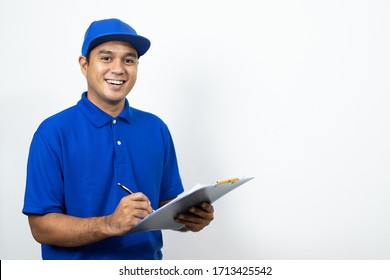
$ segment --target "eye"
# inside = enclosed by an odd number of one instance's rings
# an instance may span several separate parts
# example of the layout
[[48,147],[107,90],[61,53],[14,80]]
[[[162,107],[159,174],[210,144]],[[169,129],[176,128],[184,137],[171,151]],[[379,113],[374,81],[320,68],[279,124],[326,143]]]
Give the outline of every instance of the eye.
[[107,56],[103,56],[102,55],[101,60],[105,62],[110,62],[112,60],[111,57]]
[[134,58],[126,58],[123,60],[125,64],[130,65],[135,64],[136,63],[136,59]]

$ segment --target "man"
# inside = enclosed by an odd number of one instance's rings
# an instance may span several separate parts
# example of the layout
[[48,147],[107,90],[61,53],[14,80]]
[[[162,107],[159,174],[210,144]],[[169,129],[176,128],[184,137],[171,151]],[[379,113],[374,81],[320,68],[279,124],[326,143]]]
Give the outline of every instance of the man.
[[[161,259],[162,237],[161,231],[125,234],[155,209],[167,203],[183,191],[174,146],[167,126],[156,116],[130,107],[126,97],[136,82],[139,57],[145,54],[151,45],[149,40],[137,34],[135,30],[127,24],[117,19],[108,19],[93,22],[86,32],[79,63],[88,85],[87,90],[76,105],[49,118],[40,125],[33,137],[28,161],[26,191],[23,213],[27,215],[33,236],[42,246],[42,259]],[[183,224],[183,231],[200,231],[213,220],[214,209],[210,204],[204,203],[199,207],[190,207],[189,212],[178,215],[177,222]],[[129,195],[118,187],[118,183],[126,186],[134,193]]]

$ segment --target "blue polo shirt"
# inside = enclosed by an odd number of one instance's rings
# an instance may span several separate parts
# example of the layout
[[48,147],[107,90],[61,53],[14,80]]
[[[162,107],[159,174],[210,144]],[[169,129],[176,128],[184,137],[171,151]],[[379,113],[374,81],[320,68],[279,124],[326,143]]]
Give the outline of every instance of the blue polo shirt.
[[[128,194],[117,185],[118,181],[135,192],[142,192],[150,199],[153,208],[158,208],[159,202],[173,198],[183,191],[174,146],[167,126],[157,116],[130,107],[126,99],[124,111],[114,119],[89,101],[85,92],[80,101],[74,106],[47,119],[39,126],[32,140],[28,161],[26,189],[23,214],[44,214],[55,212],[78,217],[91,217],[112,214],[122,197]],[[161,259],[162,237],[161,231],[153,231],[114,237],[86,246],[73,248],[65,248],[42,244],[42,259]]]

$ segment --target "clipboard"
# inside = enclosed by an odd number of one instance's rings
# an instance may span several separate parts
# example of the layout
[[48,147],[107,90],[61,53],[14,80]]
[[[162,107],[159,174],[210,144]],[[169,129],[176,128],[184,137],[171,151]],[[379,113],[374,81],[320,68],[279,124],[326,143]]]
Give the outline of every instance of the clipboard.
[[212,184],[204,185],[198,184],[188,191],[182,194],[167,204],[156,210],[145,218],[137,225],[131,229],[128,233],[135,233],[144,231],[148,231],[172,229],[179,229],[183,227],[183,225],[175,222],[174,219],[180,213],[186,212],[191,206],[197,206],[204,202],[212,203],[228,193],[254,178],[255,177],[250,177],[246,178],[234,178],[217,182]]

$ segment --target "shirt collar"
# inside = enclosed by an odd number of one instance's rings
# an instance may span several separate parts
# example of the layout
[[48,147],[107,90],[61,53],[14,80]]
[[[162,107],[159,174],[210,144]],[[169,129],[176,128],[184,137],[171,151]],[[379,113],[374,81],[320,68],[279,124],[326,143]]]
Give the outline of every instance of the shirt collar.
[[[103,111],[91,102],[87,97],[87,92],[83,92],[81,100],[77,104],[80,109],[83,113],[95,126],[99,127],[103,126],[114,119],[114,118]],[[128,123],[132,123],[133,117],[129,104],[127,99],[125,99],[125,105],[123,111],[116,117],[127,121]]]

